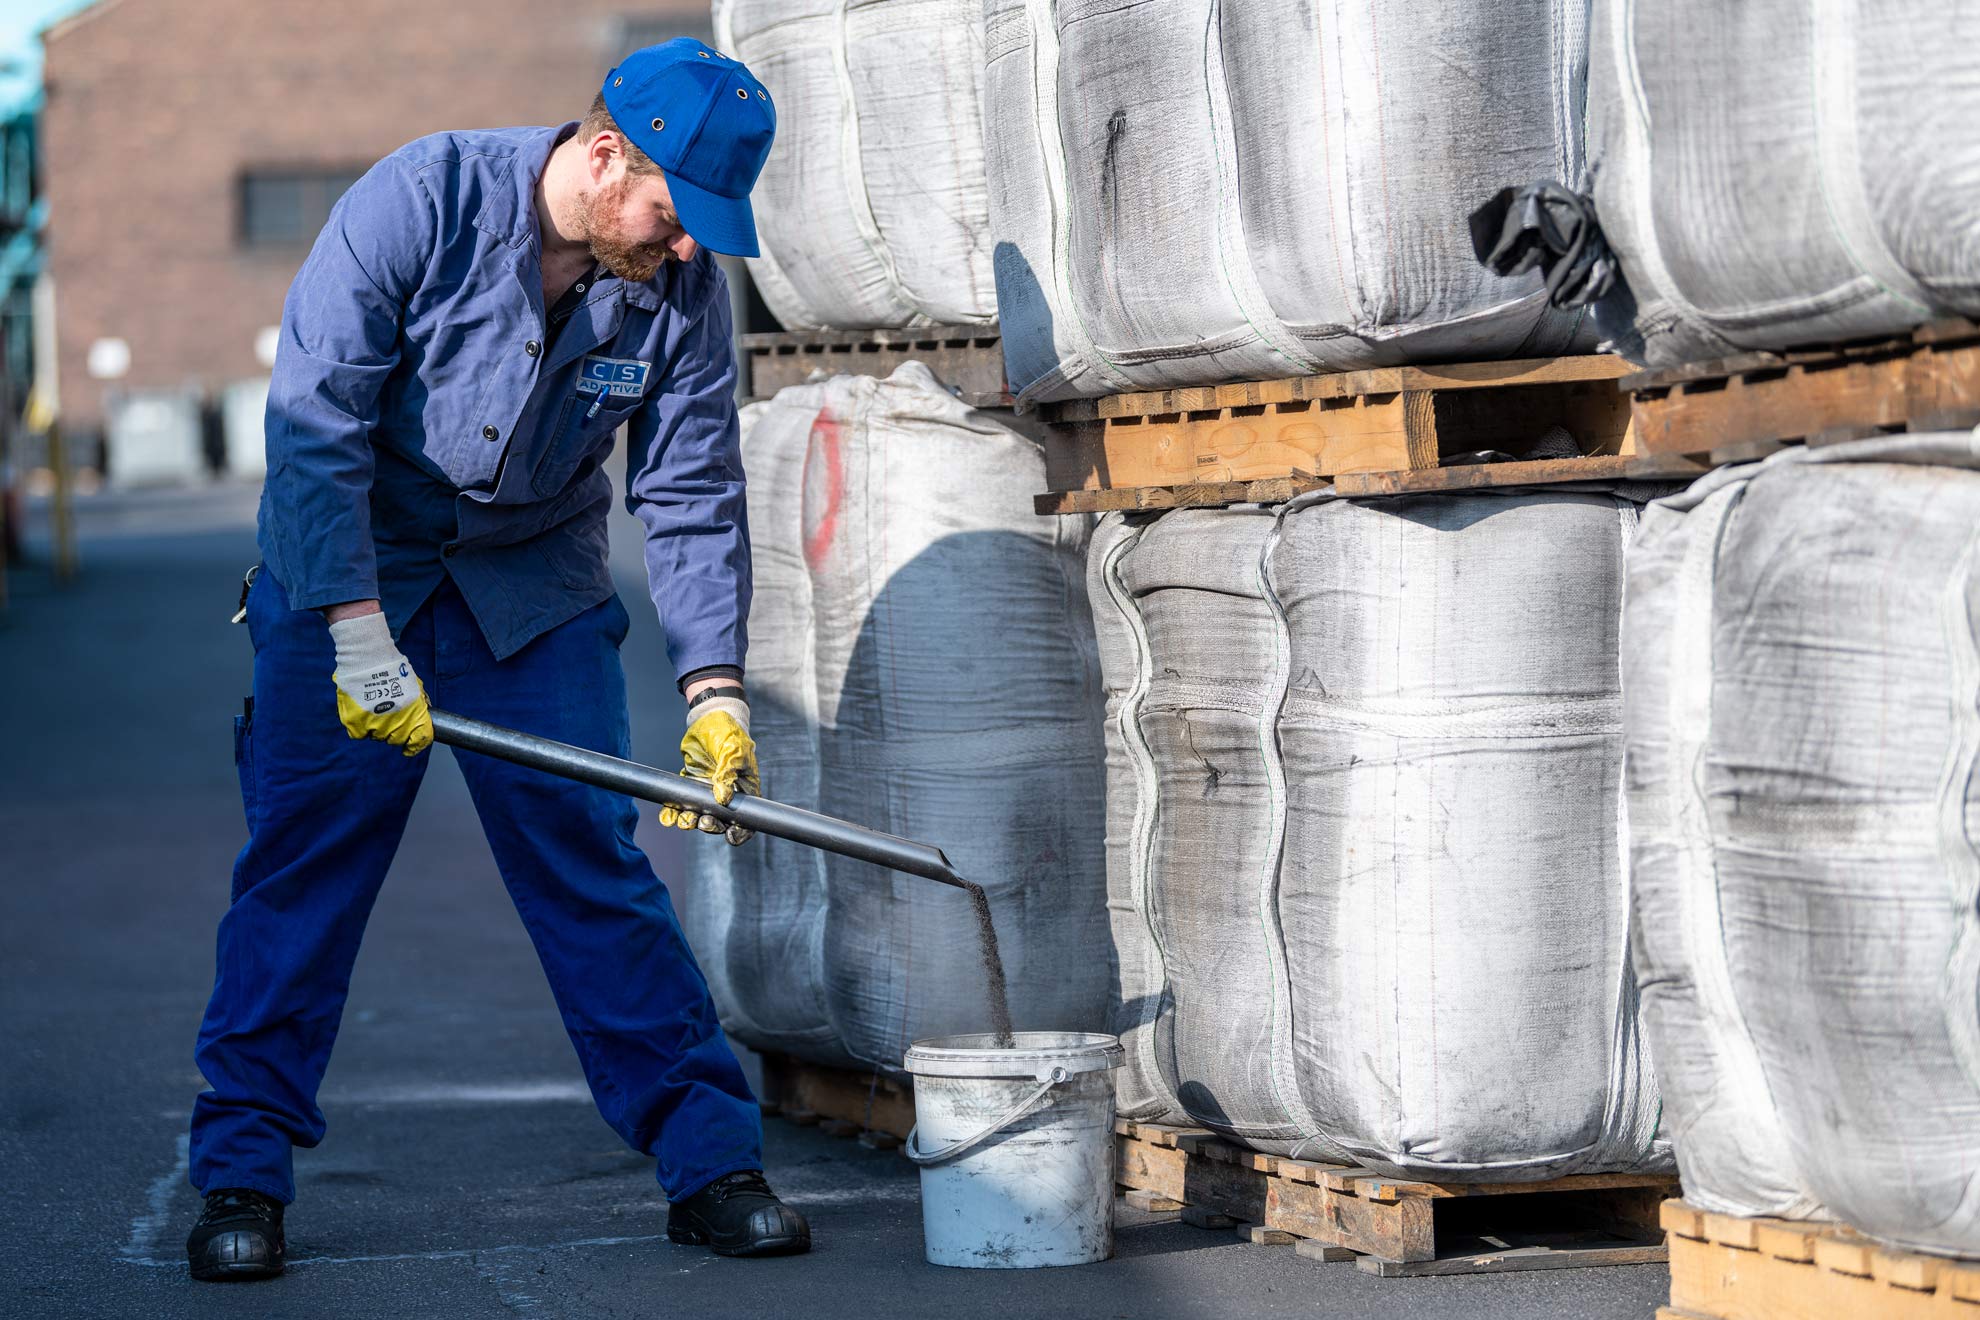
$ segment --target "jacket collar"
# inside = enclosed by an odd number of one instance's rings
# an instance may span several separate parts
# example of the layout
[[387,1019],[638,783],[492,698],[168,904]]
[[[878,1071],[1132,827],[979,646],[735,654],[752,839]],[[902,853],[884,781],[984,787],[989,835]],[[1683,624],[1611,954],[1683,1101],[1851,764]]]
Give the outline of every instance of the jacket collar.
[[[578,128],[578,120],[532,132],[520,142],[515,152],[495,170],[473,224],[519,253],[537,237],[534,192],[553,150]],[[670,267],[664,266],[653,282],[635,285],[608,274],[598,281],[596,298],[623,288],[626,303],[654,312],[660,309],[663,297],[654,283],[668,278]]]

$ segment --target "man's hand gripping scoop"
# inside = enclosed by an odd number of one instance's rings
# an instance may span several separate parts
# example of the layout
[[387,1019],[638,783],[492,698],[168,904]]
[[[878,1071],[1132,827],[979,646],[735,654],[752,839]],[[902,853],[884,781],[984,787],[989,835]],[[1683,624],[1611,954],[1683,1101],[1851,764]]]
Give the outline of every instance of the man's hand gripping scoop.
[[430,747],[434,736],[424,687],[394,643],[383,612],[371,612],[328,625],[336,648],[335,680],[339,719],[352,739],[377,739],[403,748],[403,755],[414,756]]
[[[744,700],[733,697],[715,697],[694,706],[691,721],[680,745],[685,760],[682,775],[709,783],[718,803],[727,806],[737,791],[760,796],[761,788],[755,745],[749,734],[749,708]],[[752,837],[752,832],[734,824],[726,827],[712,815],[699,813],[690,808],[667,805],[659,811],[659,823],[681,829],[698,829],[708,833],[723,833],[731,844],[740,845]]]

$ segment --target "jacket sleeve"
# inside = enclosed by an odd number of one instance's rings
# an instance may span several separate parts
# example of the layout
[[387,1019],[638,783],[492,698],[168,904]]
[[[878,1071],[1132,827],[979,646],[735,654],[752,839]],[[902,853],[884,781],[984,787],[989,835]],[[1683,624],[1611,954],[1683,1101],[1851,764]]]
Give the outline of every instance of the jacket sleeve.
[[379,595],[368,500],[374,465],[371,435],[379,421],[379,393],[399,359],[400,333],[407,301],[419,286],[438,232],[430,196],[411,169],[397,158],[386,158],[342,196],[289,290],[285,303],[265,422],[268,468],[261,517],[262,553],[295,608],[312,608]]
[[712,264],[711,295],[669,359],[665,376],[629,424],[627,507],[644,525],[648,583],[664,630],[668,655],[677,675],[712,665],[744,664],[752,582],[738,416],[734,398],[736,372],[726,280]]

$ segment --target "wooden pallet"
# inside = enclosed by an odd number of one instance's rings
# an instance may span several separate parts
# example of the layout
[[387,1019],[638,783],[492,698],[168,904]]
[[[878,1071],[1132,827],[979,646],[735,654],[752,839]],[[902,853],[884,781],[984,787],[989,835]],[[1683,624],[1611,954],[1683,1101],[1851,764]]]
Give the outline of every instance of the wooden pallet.
[[910,1088],[880,1072],[856,1072],[813,1064],[784,1054],[759,1052],[763,1071],[763,1088],[758,1100],[763,1112],[802,1125],[817,1125],[833,1135],[857,1136],[867,1145],[890,1148],[905,1140],[914,1123],[914,1103]]
[[[1053,430],[1047,444],[1047,493],[1036,498],[1039,513],[1093,512],[1109,508],[1164,508],[1281,500],[1355,474],[1385,474],[1385,493],[1640,475],[1626,469],[1635,449],[1628,402],[1614,382],[1634,369],[1620,357],[1587,356],[1427,367],[1397,367],[1255,383],[1125,394],[1045,405],[1040,414]],[[1556,425],[1572,435],[1583,454],[1610,461],[1578,470],[1555,463],[1471,464],[1458,486],[1442,485],[1445,461],[1484,450],[1521,453]],[[1413,487],[1407,478],[1433,478]]]
[[1011,407],[1014,401],[1005,379],[1001,342],[996,327],[945,327],[927,330],[799,331],[739,336],[744,392],[749,398],[766,398],[788,386],[804,383],[814,371],[885,377],[907,360],[921,361],[964,402],[974,407]]
[[1840,1225],[1726,1216],[1701,1211],[1679,1199],[1662,1206],[1661,1222],[1670,1234],[1671,1306],[1659,1310],[1660,1320],[1923,1320],[1947,1317],[1980,1318],[1980,1262],[1963,1262],[1883,1247]]
[[1901,431],[1958,430],[1980,425],[1980,322],[1957,320],[1928,325],[1902,337],[1782,353],[1758,353],[1627,376],[1619,384],[1630,396],[1638,447],[1646,453],[1694,455],[1725,462],[1753,458],[1794,443],[1821,444]]
[[1657,1218],[1659,1204],[1677,1189],[1675,1176],[1598,1173],[1527,1184],[1457,1184],[1395,1179],[1363,1169],[1266,1155],[1237,1146],[1203,1130],[1122,1121],[1117,1124],[1117,1181],[1144,1196],[1144,1203],[1181,1204],[1205,1227],[1227,1227],[1234,1221],[1301,1240],[1300,1253],[1328,1258],[1352,1251],[1361,1270],[1386,1277],[1507,1271],[1663,1262],[1667,1257]]

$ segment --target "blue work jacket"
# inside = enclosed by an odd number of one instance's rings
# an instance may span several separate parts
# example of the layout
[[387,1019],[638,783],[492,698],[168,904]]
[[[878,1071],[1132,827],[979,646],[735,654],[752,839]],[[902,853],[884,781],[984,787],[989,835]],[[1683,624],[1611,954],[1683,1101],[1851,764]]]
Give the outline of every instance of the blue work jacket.
[[396,636],[445,574],[454,580],[498,659],[611,595],[606,528],[612,485],[601,467],[621,426],[628,431],[627,507],[644,523],[646,571],[676,673],[744,662],[751,583],[727,281],[709,254],[667,265],[647,284],[601,275],[548,348],[534,189],[552,150],[576,125],[429,135],[384,158],[344,194],[287,294],[265,426],[269,467],[258,520],[261,552],[297,609],[377,596]]

